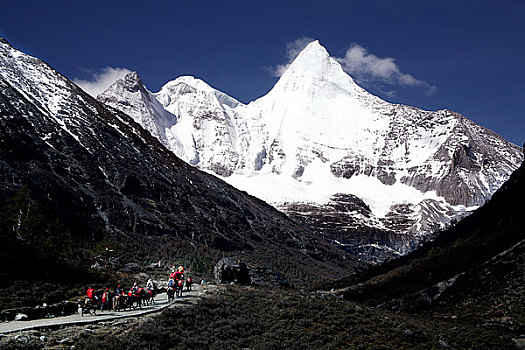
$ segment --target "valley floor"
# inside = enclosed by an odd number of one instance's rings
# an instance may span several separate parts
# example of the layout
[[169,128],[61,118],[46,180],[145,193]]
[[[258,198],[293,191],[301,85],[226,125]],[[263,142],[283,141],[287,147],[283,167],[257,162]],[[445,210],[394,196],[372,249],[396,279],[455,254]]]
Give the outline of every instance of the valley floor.
[[[515,349],[520,341],[513,338],[524,338],[511,329],[501,325],[464,319],[451,314],[444,314],[437,316],[396,313],[376,308],[370,308],[329,295],[293,290],[274,290],[250,287],[220,286],[212,296],[201,300],[198,304],[182,308],[169,308],[157,315],[49,330],[31,331],[0,340],[0,348],[71,348],[72,344],[77,349],[120,349],[143,348],[158,349],[181,348],[204,349],[432,349]],[[35,341],[24,343],[21,337],[32,337]],[[46,338],[41,344],[38,338],[42,336]]]

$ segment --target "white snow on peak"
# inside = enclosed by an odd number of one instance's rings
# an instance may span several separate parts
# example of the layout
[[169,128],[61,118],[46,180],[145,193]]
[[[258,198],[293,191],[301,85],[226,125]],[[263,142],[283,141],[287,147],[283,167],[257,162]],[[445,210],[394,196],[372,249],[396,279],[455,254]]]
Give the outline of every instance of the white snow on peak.
[[268,95],[276,94],[285,91],[300,91],[307,94],[309,98],[315,98],[316,96],[311,94],[317,91],[322,91],[327,89],[336,90],[340,89],[349,94],[361,93],[366,92],[358,86],[349,75],[344,72],[341,65],[329,55],[328,51],[316,40],[307,45],[298,55],[288,67],[274,87]]
[[312,55],[313,54],[317,54],[324,57],[328,57],[330,55],[329,54],[325,47],[320,44],[319,39],[318,41],[317,39],[312,41],[308,44],[305,47],[301,52],[303,54],[308,54]]
[[341,159],[350,153],[361,154],[369,160],[379,157],[373,154],[373,150],[382,146],[382,137],[370,137],[371,134],[380,136],[388,132],[390,118],[381,113],[377,113],[368,106],[372,103],[381,104],[387,103],[361,89],[352,79],[318,42],[314,41],[305,48],[290,65],[270,92],[266,95],[244,107],[238,108],[239,114],[248,116],[251,120],[256,120],[267,133],[264,143],[250,146],[260,149],[273,150],[286,156],[280,163],[274,162],[273,168],[287,175],[294,174],[301,163],[308,163],[315,158],[309,150],[306,155],[302,150],[308,150],[314,147],[322,153],[322,158],[329,160]]
[[204,94],[213,94],[221,104],[225,104],[233,108],[241,104],[239,101],[218,90],[213,88],[207,83],[201,79],[190,76],[181,76],[166,83],[156,95],[160,101],[162,101],[165,106],[169,104],[169,96],[183,92],[187,92],[189,87],[195,89],[195,92],[200,92]]
[[[23,95],[27,95],[32,100],[38,101],[40,110],[49,115],[55,115],[60,109],[63,99],[67,99],[70,92],[67,88],[68,83],[66,79],[57,79],[55,71],[51,68],[43,63],[39,60],[20,51],[11,46],[6,42],[0,41],[0,72],[0,76],[7,81]],[[57,90],[64,95],[60,96],[54,90]]]
[[51,125],[56,125],[75,139],[83,147],[89,152],[92,151],[84,146],[83,137],[86,135],[78,135],[75,129],[86,121],[87,116],[78,110],[78,106],[91,107],[82,95],[78,93],[78,88],[64,77],[42,61],[16,49],[0,37],[0,77],[7,82],[31,103],[47,118]]
[[167,140],[165,130],[176,123],[176,117],[167,111],[155,97],[152,93],[145,88],[139,76],[136,72],[131,72],[115,82],[105,91],[97,96],[97,99],[118,109],[129,115],[163,143],[166,144]]
[[161,91],[166,87],[183,83],[184,84],[191,86],[197,89],[202,90],[209,91],[214,90],[212,87],[201,79],[197,78],[193,76],[180,76],[175,79],[168,82],[161,88]]

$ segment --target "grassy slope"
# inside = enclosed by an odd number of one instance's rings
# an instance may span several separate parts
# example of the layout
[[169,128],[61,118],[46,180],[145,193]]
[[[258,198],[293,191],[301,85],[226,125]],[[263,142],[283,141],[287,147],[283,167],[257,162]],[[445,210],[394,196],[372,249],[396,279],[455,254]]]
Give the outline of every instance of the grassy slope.
[[293,291],[281,291],[247,288],[229,288],[215,298],[206,299],[195,307],[170,309],[159,316],[125,331],[117,330],[110,331],[109,337],[85,334],[75,345],[77,349],[126,348],[140,347],[160,349],[173,347],[203,349],[418,349],[443,348],[447,345],[455,348],[512,348],[511,332],[485,327],[480,328],[452,320],[439,320],[418,316],[410,316],[368,308],[330,296],[324,296]]

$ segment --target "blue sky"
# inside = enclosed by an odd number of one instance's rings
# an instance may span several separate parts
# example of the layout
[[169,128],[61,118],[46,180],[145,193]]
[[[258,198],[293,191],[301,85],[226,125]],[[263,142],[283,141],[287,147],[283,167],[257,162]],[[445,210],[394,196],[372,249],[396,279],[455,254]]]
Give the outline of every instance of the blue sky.
[[[119,67],[137,71],[150,91],[157,91],[164,83],[181,75],[193,75],[201,78],[214,87],[244,102],[248,102],[268,92],[277,80],[278,67],[287,63],[295,48],[308,38],[319,39],[331,54],[346,63],[353,76],[369,91],[387,100],[433,110],[447,108],[457,111],[521,146],[525,138],[525,120],[522,109],[525,98],[525,1],[501,1],[402,1],[345,1],[335,0],[313,1],[177,1],[70,1],[56,0],[49,3],[38,1],[3,1],[0,5],[0,35],[21,50],[43,59],[70,79],[92,80]],[[348,59],[360,59],[357,66]]]

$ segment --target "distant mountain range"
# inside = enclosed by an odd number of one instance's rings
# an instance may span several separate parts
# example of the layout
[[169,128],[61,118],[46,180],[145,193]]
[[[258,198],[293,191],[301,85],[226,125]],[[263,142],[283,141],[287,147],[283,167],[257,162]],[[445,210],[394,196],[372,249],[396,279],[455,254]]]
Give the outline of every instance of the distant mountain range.
[[183,76],[167,83],[155,94],[147,90],[137,73],[130,73],[97,97],[100,101],[129,115],[181,159],[198,168],[217,175],[230,184],[267,202],[297,220],[311,227],[328,242],[371,262],[379,262],[408,253],[448,224],[465,216],[487,201],[524,159],[519,147],[457,113],[448,110],[426,111],[408,106],[389,103],[369,93],[356,84],[317,40],[307,46],[289,66],[276,84],[268,94],[246,105],[193,77]]
[[[14,277],[10,266],[16,240],[14,229],[18,217],[22,222],[19,233],[24,244],[51,249],[56,256],[74,260],[91,259],[98,245],[110,245],[122,262],[131,261],[146,264],[159,261],[185,261],[194,269],[209,270],[222,255],[234,255],[249,263],[277,270],[299,284],[311,280],[340,278],[362,265],[346,253],[332,247],[309,230],[297,224],[269,205],[182,161],[126,114],[111,108],[94,99],[44,62],[19,51],[0,38],[0,206],[2,210],[0,230],[2,241],[1,257],[3,280]],[[160,118],[170,116],[156,99],[139,85],[134,85],[147,100],[147,107]]]

